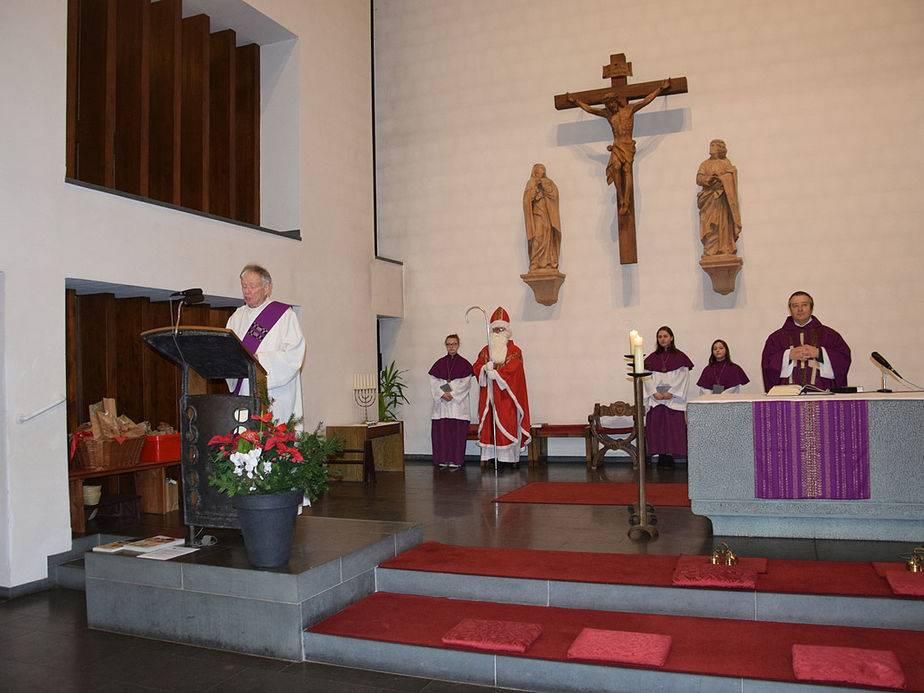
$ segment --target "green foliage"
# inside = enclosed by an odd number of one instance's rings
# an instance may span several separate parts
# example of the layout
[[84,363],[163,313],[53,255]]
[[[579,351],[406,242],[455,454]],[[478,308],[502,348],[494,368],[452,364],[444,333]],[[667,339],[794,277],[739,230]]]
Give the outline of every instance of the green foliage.
[[260,424],[255,428],[213,437],[209,444],[212,448],[210,484],[229,496],[256,494],[274,494],[301,489],[312,502],[328,487],[328,474],[327,459],[341,450],[343,445],[341,438],[328,439],[321,431],[321,422],[312,433],[294,430],[298,420],[292,418],[285,424],[276,424],[270,411],[263,415],[251,417]]
[[397,421],[396,411],[399,404],[409,402],[405,394],[406,384],[403,376],[407,371],[398,369],[393,360],[388,366],[379,373],[379,421]]

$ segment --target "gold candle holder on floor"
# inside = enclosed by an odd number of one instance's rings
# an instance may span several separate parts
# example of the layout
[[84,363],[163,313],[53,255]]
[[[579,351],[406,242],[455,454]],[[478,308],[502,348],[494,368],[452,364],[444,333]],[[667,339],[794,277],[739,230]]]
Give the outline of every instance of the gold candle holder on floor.
[[924,547],[916,547],[913,551],[911,557],[906,563],[907,570],[913,572],[924,572]]
[[726,542],[720,542],[716,546],[710,559],[710,563],[716,565],[726,565],[730,566],[738,564],[738,558],[732,551]]

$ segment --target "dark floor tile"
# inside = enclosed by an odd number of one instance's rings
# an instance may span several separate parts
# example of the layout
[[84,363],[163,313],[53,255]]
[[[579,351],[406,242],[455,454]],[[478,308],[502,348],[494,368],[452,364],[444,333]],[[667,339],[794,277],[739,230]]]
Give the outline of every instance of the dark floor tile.
[[429,679],[373,671],[332,666],[318,663],[306,662],[293,664],[284,671],[303,681],[328,681],[334,683],[348,684],[365,689],[394,692],[409,693],[420,693],[428,683]]

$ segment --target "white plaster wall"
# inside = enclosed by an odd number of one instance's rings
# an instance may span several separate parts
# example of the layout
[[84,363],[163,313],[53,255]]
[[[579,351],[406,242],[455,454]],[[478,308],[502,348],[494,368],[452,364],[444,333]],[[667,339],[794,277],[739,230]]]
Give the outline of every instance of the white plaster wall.
[[[375,370],[375,318],[369,299],[370,260],[373,256],[369,7],[364,0],[255,1],[251,4],[299,36],[300,138],[301,243],[64,183],[66,1],[62,0],[9,0],[0,4],[0,79],[6,96],[0,101],[0,209],[2,213],[0,264],[3,282],[0,336],[4,387],[0,441],[6,440],[5,455],[0,454],[4,520],[0,533],[0,586],[17,586],[45,577],[47,556],[71,548],[68,506],[65,411],[63,405],[22,425],[15,418],[39,409],[65,393],[64,284],[69,277],[160,288],[202,287],[208,295],[239,295],[238,271],[247,262],[260,262],[272,271],[277,299],[300,305],[309,350],[303,377],[307,424],[357,420],[351,389],[351,373]],[[333,95],[344,95],[344,84],[360,84],[349,96],[349,109],[335,108]]]
[[[629,329],[638,328],[651,346],[658,325],[668,324],[700,373],[713,338],[724,337],[752,380],[746,391],[760,391],[759,356],[766,335],[784,322],[788,294],[800,288],[814,294],[818,318],[842,332],[855,354],[849,382],[875,389],[880,377],[868,354],[878,349],[910,380],[924,384],[923,328],[916,318],[924,299],[921,279],[924,158],[924,4],[916,0],[666,1],[558,0],[388,0],[374,3],[379,252],[405,262],[405,319],[389,325],[384,360],[409,370],[411,404],[402,408],[408,454],[430,453],[426,371],[441,351],[444,334],[459,331],[463,355],[473,358],[484,341],[483,322],[464,323],[463,314],[470,305],[508,308],[517,342],[524,350],[533,421],[583,422],[594,404],[632,396],[622,363]],[[613,189],[605,184],[606,145],[613,140],[607,123],[577,110],[555,111],[554,94],[604,87],[600,67],[620,51],[634,64],[633,83],[686,75],[690,93],[658,99],[636,116],[636,192],[639,265],[623,266],[618,263]],[[733,294],[718,296],[700,267],[695,175],[713,137],[725,139],[739,176],[743,230],[738,249],[745,264]],[[534,162],[543,162],[560,189],[563,238],[560,268],[567,276],[556,306],[539,306],[518,274],[528,271],[521,195]],[[551,442],[552,453],[582,455],[579,441]]]

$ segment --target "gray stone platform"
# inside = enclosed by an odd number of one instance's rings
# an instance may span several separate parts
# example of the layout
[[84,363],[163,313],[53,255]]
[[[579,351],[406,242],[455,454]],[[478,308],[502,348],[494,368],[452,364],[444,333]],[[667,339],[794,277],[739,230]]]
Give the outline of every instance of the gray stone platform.
[[296,661],[305,660],[303,629],[331,615],[375,591],[375,566],[423,542],[421,527],[410,523],[373,521],[299,516],[290,564],[282,568],[258,570],[249,566],[241,539],[230,532],[219,544],[169,561],[156,561],[123,554],[89,553],[85,554],[87,617],[90,628]]
[[868,403],[870,498],[857,500],[784,500],[755,498],[753,402],[767,399],[782,400],[794,398],[739,395],[708,395],[690,402],[687,411],[689,476],[689,492],[692,512],[710,518],[715,536],[795,537],[919,542],[924,535],[924,392],[887,394],[874,393],[804,396],[794,399],[866,399]]
[[607,611],[764,621],[781,621],[807,624],[866,627],[872,623],[881,628],[924,631],[924,600],[902,598],[761,592],[750,590],[731,590],[592,583],[522,578],[510,578],[379,568],[376,572],[376,591],[425,596],[439,596],[457,599]]

